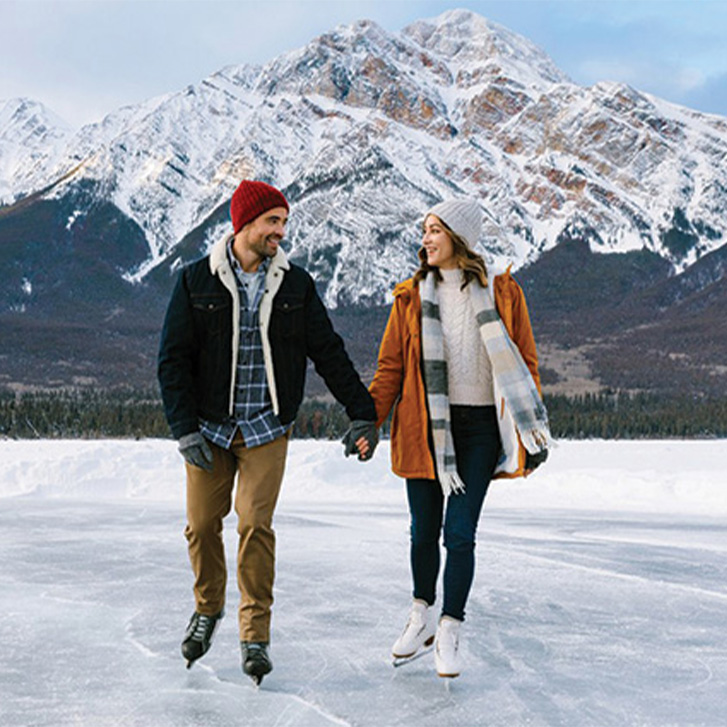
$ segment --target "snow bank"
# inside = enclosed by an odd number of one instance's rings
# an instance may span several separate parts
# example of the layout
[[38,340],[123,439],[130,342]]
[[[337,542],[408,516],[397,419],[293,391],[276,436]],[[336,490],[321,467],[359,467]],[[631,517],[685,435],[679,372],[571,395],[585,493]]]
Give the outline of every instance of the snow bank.
[[[727,514],[727,491],[723,466],[727,458],[727,441],[591,441],[561,441],[546,465],[526,480],[495,481],[488,496],[488,508],[534,508],[698,514],[722,516]],[[89,441],[77,440],[0,441],[0,498],[23,496],[93,500],[133,499],[182,502],[184,498],[183,466],[174,441],[149,439],[140,441],[116,440]],[[372,462],[363,464],[344,457],[339,442],[296,440],[291,443],[282,501],[300,504],[337,504],[375,501],[384,505],[404,503],[403,482],[389,471],[389,442],[382,442]]]

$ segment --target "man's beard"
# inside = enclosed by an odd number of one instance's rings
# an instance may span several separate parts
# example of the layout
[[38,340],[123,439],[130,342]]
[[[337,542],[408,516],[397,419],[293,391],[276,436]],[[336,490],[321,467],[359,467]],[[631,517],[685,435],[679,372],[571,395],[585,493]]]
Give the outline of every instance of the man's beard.
[[275,236],[267,236],[267,237],[255,243],[252,247],[253,251],[261,257],[273,257],[277,251],[277,246],[274,250],[269,246],[269,242],[275,243],[276,245],[280,245],[280,239]]

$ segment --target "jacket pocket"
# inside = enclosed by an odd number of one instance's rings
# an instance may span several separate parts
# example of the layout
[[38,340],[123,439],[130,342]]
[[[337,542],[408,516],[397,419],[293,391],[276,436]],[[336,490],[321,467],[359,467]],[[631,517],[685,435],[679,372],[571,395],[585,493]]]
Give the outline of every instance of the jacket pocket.
[[272,336],[278,336],[284,339],[303,340],[305,336],[305,326],[304,303],[303,299],[290,296],[279,296],[274,299],[270,325]]
[[219,335],[229,321],[231,312],[231,301],[229,296],[217,294],[192,294],[191,303],[196,327],[203,337]]

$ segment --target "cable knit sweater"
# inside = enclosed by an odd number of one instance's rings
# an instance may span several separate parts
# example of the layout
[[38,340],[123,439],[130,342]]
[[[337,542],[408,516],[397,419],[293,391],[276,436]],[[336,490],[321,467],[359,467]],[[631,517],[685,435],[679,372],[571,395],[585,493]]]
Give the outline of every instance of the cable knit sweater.
[[460,290],[463,280],[461,269],[445,270],[440,269],[443,279],[438,285],[437,290],[444,341],[444,348],[448,370],[449,404],[477,406],[494,404],[491,363],[481,338],[467,290]]

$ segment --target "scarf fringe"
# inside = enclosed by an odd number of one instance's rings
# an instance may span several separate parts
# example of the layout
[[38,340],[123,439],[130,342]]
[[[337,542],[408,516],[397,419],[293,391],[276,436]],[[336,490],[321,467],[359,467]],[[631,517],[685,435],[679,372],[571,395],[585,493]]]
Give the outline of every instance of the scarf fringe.
[[552,446],[547,410],[530,372],[517,346],[510,337],[497,311],[492,288],[483,289],[475,285],[469,286],[471,301],[480,326],[480,336],[493,364],[493,380],[497,383],[513,417],[514,423],[523,446],[531,454],[536,454]]
[[439,479],[444,496],[446,497],[453,494],[465,493],[465,484],[457,472],[449,472],[442,475],[440,474]]
[[531,454],[536,454],[543,450],[552,446],[552,441],[549,432],[547,428],[542,428],[538,429],[532,429],[519,432],[522,443],[526,450]]

